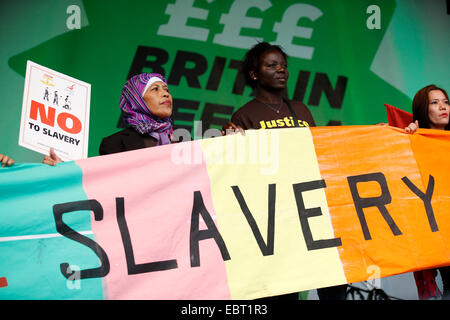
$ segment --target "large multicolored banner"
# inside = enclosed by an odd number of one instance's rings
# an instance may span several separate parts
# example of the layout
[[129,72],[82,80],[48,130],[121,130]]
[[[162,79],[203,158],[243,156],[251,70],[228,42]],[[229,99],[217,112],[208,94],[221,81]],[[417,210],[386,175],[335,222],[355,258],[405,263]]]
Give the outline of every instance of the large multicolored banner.
[[290,75],[287,94],[291,99],[303,101],[310,109],[318,126],[335,125],[370,125],[386,121],[384,103],[409,111],[414,93],[431,82],[449,90],[448,63],[450,21],[447,0],[282,0],[161,0],[157,1],[137,0],[103,2],[90,0],[3,0],[0,5],[0,18],[9,31],[0,34],[2,49],[0,53],[1,95],[0,116],[3,120],[0,135],[11,139],[2,140],[0,153],[9,155],[20,162],[41,161],[43,156],[18,146],[20,115],[27,59],[92,85],[88,156],[97,156],[101,139],[119,130],[117,126],[120,114],[119,99],[124,84],[129,77],[140,72],[160,72],[166,76],[174,99],[174,127],[187,129],[195,139],[201,138],[207,129],[218,129],[230,119],[232,113],[253,98],[251,88],[245,85],[238,71],[246,51],[258,41],[265,41],[283,46],[287,53]]
[[422,129],[412,135],[395,128],[384,126],[346,126],[342,127],[305,128],[247,131],[245,136],[241,134],[181,143],[62,163],[54,167],[38,164],[18,164],[0,170],[0,254],[0,299],[250,299],[361,281],[450,264],[450,173],[446,159],[450,144],[450,132]]

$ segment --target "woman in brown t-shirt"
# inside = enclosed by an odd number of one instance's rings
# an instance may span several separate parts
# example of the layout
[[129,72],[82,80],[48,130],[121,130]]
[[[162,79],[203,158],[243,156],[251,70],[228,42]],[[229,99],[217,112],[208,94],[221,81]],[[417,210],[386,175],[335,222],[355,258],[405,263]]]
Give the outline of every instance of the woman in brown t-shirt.
[[265,129],[295,127],[304,127],[315,126],[314,120],[306,105],[299,101],[288,100],[285,96],[287,82],[289,75],[287,67],[287,56],[279,46],[274,45],[264,42],[257,44],[247,52],[241,70],[247,82],[256,92],[256,97],[236,111],[232,116],[231,121],[223,127],[224,130],[240,128],[245,129]]

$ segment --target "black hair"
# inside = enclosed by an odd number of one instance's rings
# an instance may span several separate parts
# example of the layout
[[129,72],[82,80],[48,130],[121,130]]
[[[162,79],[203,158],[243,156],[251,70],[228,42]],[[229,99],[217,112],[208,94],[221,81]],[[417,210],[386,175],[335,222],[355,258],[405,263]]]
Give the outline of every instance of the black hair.
[[253,46],[246,54],[243,62],[240,71],[245,78],[246,84],[255,89],[257,81],[250,77],[250,72],[253,71],[259,70],[260,64],[260,59],[263,54],[268,51],[275,50],[281,53],[287,61],[287,55],[280,46],[270,44],[266,42],[260,42]]

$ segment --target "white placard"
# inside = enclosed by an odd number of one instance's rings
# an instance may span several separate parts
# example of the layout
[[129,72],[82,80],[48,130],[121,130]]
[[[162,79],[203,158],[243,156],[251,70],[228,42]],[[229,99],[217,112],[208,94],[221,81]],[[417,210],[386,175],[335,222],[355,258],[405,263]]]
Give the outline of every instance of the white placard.
[[89,134],[90,95],[91,85],[63,74],[39,65],[31,61],[27,61],[27,67],[25,81],[19,140],[19,145],[37,152],[48,155],[51,147],[55,150],[56,154],[65,161],[87,158]]

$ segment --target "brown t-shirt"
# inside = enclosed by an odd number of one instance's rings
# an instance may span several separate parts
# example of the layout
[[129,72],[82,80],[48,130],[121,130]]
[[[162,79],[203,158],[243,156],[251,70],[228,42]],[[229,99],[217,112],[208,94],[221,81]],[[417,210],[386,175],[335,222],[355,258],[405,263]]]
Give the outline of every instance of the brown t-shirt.
[[[261,102],[255,99],[253,99],[239,109],[232,115],[231,120],[235,125],[241,126],[244,130],[251,129],[269,129],[294,127],[294,122],[293,117],[286,103],[284,102],[278,113],[274,110],[277,106],[272,105],[268,106]],[[315,123],[311,113],[305,104],[299,101],[294,101],[290,100],[290,103],[294,112],[297,117],[298,121],[300,127],[314,127]]]

